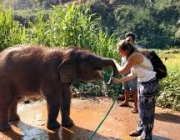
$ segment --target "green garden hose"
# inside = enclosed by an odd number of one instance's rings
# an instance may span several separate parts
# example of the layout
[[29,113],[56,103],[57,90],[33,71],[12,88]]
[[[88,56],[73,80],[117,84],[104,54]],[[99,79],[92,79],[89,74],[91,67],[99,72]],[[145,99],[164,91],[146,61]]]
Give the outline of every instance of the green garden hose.
[[88,140],[92,140],[98,130],[101,126],[102,124],[105,120],[109,114],[113,107],[117,99],[119,94],[118,93],[117,89],[116,88],[116,93],[112,104],[110,108],[103,119],[102,120],[96,129],[88,139]]

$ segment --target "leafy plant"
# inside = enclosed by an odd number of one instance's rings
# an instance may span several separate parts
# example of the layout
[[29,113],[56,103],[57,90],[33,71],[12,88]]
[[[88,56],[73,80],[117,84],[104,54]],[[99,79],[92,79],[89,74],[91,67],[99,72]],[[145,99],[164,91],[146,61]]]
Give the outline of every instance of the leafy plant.
[[159,52],[161,57],[166,65],[167,66],[168,76],[161,81],[160,82],[160,92],[157,98],[157,105],[163,107],[175,109],[180,111],[180,90],[179,86],[180,78],[180,64],[179,62],[180,54],[179,50],[175,49],[169,49],[171,50],[161,51]]
[[25,38],[26,31],[25,31],[24,27],[20,26],[20,24],[18,22],[14,21],[13,16],[13,15],[12,11],[8,10],[0,10],[0,50],[2,50],[10,46],[15,44],[19,44],[23,42],[24,42]]

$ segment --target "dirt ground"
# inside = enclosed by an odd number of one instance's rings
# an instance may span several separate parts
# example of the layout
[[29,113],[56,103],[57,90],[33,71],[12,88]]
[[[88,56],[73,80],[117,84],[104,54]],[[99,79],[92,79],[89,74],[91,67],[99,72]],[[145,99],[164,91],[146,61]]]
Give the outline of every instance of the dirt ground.
[[[18,107],[18,113],[20,116],[21,120],[16,122],[11,123],[12,130],[0,132],[0,140],[88,140],[92,134],[106,114],[113,102],[111,98],[88,98],[84,99],[72,98],[71,118],[74,120],[75,126],[71,127],[73,128],[67,129],[62,127],[54,131],[51,131],[46,128],[46,122],[47,116],[46,105],[45,101],[39,101],[27,104],[20,103]],[[116,102],[113,108],[108,116],[96,133],[93,138],[93,140],[131,140],[135,139],[129,136],[129,132],[136,128],[138,118],[138,114],[133,114],[129,111],[131,111],[132,107],[119,107],[118,102]],[[180,140],[180,112],[174,111],[172,110],[159,108],[157,107],[156,109],[155,124],[153,132],[153,140]],[[61,122],[61,118],[59,114],[58,121]]]

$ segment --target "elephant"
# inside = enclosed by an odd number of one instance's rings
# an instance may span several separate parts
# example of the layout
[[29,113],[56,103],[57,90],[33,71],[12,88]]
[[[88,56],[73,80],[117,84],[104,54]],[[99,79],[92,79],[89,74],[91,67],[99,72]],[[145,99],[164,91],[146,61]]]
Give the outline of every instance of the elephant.
[[102,74],[101,72],[111,66],[113,75],[117,72],[117,70],[113,59],[101,57],[101,56],[91,52],[91,51],[74,46],[64,47],[66,48],[58,47],[49,47],[37,45],[26,44],[24,45],[16,45],[8,48],[0,52],[0,131],[3,131],[11,129],[9,122],[14,121],[18,121],[20,118],[17,113],[17,109],[18,101],[24,96],[29,96],[39,94],[43,95],[47,103],[47,120],[46,127],[51,130],[55,129],[60,127],[60,123],[57,120],[58,115],[60,110],[61,114],[61,126],[70,127],[74,125],[73,121],[70,117],[71,95],[72,94],[70,88],[71,85],[76,82],[92,82],[102,78]]

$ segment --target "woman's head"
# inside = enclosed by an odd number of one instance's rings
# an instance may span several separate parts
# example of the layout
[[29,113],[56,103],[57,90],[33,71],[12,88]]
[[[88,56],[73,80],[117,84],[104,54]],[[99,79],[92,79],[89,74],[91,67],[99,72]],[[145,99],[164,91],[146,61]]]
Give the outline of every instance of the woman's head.
[[121,56],[126,57],[126,58],[130,56],[133,52],[137,51],[136,47],[131,43],[130,42],[126,40],[124,40],[120,41],[117,45],[117,48]]

